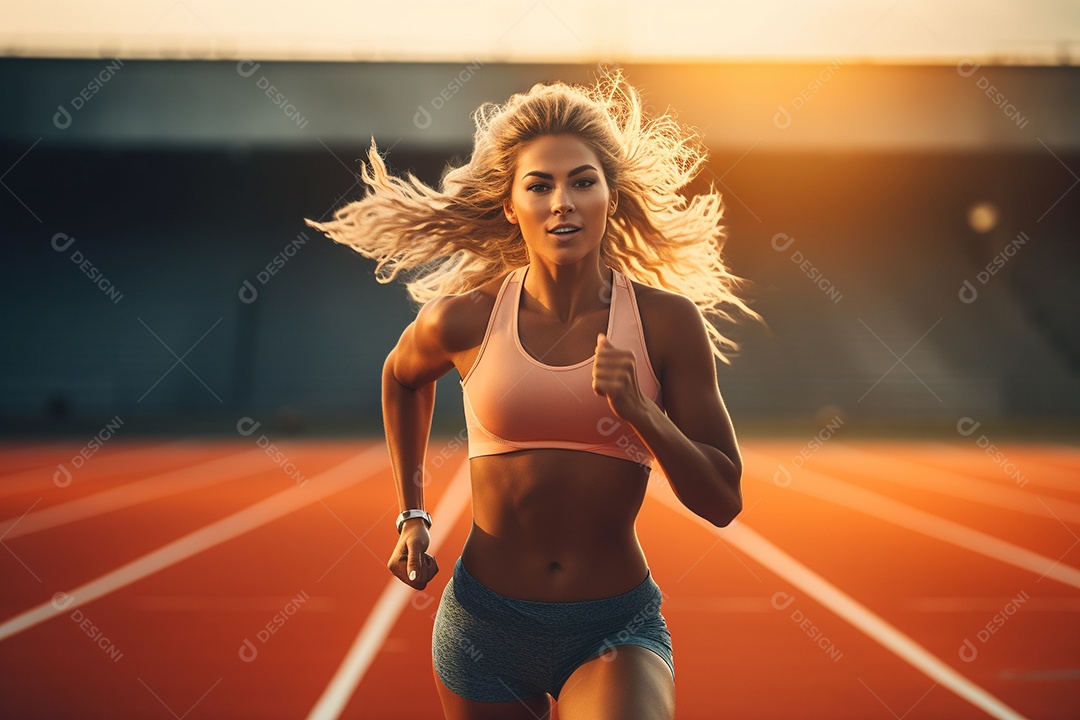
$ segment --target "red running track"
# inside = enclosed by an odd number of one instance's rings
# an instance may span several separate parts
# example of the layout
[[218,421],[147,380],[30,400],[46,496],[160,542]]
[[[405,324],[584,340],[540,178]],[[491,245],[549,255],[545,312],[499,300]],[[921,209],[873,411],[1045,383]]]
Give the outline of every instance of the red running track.
[[[3,718],[441,718],[431,667],[430,636],[434,609],[469,527],[465,450],[430,455],[449,458],[435,471],[427,492],[442,571],[425,593],[415,593],[391,577],[384,567],[395,540],[396,498],[382,441],[281,440],[273,457],[251,442],[113,440],[82,464],[73,461],[79,446],[65,442],[0,446],[0,712]],[[1080,448],[999,442],[1000,456],[990,456],[974,442],[940,443],[830,440],[811,454],[800,441],[743,439],[745,511],[729,528],[715,529],[684,511],[660,476],[652,480],[637,532],[659,586],[675,649],[678,718],[1077,718],[1080,709]]]

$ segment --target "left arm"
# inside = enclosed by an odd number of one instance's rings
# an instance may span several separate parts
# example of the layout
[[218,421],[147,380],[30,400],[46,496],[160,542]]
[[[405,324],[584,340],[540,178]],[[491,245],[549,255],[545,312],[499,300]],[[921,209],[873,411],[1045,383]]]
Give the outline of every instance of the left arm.
[[[666,475],[676,496],[691,511],[719,527],[728,525],[742,509],[741,480],[742,464],[733,427],[718,388],[714,361],[703,317],[694,303],[683,296],[666,293],[650,297],[650,316],[661,316],[662,321],[650,323],[651,333],[650,355],[661,358],[661,381],[666,412],[640,392],[633,353],[614,347],[602,334],[598,340],[593,386],[596,393],[607,398],[614,413],[633,427]],[[647,314],[642,307],[643,324]]]

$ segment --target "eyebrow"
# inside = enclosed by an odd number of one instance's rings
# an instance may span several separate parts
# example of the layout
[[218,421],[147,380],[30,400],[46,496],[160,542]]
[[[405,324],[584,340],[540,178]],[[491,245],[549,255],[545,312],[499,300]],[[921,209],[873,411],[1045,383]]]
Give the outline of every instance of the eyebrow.
[[[535,176],[547,180],[553,180],[555,177],[551,174],[539,171],[531,171],[524,174],[523,177]],[[574,169],[568,173],[568,177],[572,177],[587,170],[591,170],[596,171],[596,168],[589,164],[585,164]]]

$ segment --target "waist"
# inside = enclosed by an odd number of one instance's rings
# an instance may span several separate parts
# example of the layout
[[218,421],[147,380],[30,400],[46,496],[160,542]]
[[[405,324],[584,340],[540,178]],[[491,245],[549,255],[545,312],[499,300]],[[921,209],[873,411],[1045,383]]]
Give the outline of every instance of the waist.
[[649,572],[646,559],[637,541],[576,549],[573,553],[557,555],[518,548],[504,542],[489,542],[477,536],[475,525],[462,551],[461,558],[475,578],[490,590],[506,597],[536,602],[579,602],[614,597],[638,586]]
[[493,589],[478,579],[468,568],[464,557],[459,557],[455,563],[452,580],[455,595],[459,602],[471,609],[481,609],[506,614],[511,621],[520,622],[523,617],[548,625],[555,624],[562,627],[593,623],[601,619],[608,622],[626,616],[641,615],[643,606],[654,605],[658,610],[662,601],[662,593],[646,567],[644,579],[626,591],[595,599],[575,601],[537,601],[508,596]]
[[541,450],[478,458],[471,460],[473,526],[462,554],[468,567],[482,583],[507,596],[548,601],[608,597],[640,583],[647,566],[633,525],[644,498],[648,476],[639,466],[620,460],[571,451]]

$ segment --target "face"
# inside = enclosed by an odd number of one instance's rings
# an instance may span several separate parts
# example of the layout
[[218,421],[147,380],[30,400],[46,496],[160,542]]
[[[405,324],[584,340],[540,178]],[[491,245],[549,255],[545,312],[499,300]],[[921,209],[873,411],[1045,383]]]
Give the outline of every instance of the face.
[[572,135],[549,135],[536,138],[525,144],[519,155],[509,198],[503,203],[507,220],[519,226],[532,259],[542,258],[554,264],[564,265],[579,262],[597,251],[606,229],[607,216],[613,211],[617,196],[609,188],[599,158],[587,143]]

